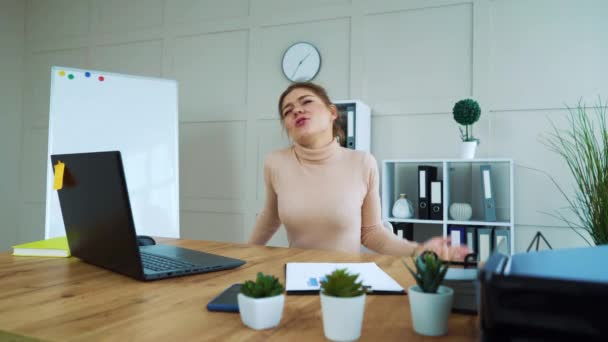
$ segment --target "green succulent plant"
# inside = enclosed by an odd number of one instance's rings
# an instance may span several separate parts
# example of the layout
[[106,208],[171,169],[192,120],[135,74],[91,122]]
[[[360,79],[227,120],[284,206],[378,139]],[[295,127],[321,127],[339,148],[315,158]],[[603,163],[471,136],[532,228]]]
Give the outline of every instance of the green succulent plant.
[[276,296],[282,294],[284,291],[284,287],[277,278],[271,275],[265,275],[261,272],[259,272],[255,281],[249,280],[245,282],[241,288],[241,293],[248,297],[257,298],[263,298]]
[[325,295],[335,297],[356,297],[365,293],[366,291],[361,282],[355,282],[359,275],[357,274],[349,274],[346,269],[337,269],[320,281],[322,291]]
[[479,139],[473,137],[472,125],[479,120],[481,112],[480,106],[475,100],[471,99],[464,99],[459,101],[455,104],[453,108],[453,112],[454,120],[461,125],[465,126],[465,130],[463,131],[462,127],[459,127],[460,132],[462,141],[466,142],[475,141],[479,142]]
[[412,270],[408,264],[402,260],[402,261],[412,275],[423,292],[428,293],[437,293],[437,290],[441,284],[447,272],[449,266],[449,262],[441,260],[437,255],[437,254],[431,251],[425,251],[417,257],[413,259],[415,265],[416,271]]

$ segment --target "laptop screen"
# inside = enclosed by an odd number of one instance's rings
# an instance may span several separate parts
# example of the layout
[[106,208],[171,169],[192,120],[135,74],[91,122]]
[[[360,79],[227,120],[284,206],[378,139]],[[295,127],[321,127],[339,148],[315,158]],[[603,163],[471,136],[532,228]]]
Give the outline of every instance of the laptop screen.
[[72,255],[86,262],[137,278],[142,278],[143,274],[137,241],[120,152],[116,151],[52,155],[51,160],[54,166],[60,161],[65,164],[63,187],[57,191],[67,237]]

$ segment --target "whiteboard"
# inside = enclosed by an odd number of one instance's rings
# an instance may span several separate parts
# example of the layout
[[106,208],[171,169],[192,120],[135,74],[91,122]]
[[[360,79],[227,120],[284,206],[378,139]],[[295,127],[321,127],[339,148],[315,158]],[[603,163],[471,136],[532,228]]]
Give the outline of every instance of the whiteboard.
[[51,70],[51,80],[46,195],[45,237],[49,238],[66,235],[57,193],[53,188],[53,173],[50,154],[75,153],[116,150],[121,151],[134,222],[137,234],[175,238],[179,237],[178,109],[177,81],[96,71],[53,66]]

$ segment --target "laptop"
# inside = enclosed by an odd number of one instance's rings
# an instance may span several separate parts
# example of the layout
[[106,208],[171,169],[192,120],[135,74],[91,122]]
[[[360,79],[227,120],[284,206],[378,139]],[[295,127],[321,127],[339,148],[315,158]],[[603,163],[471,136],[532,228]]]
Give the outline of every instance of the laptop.
[[61,160],[65,165],[63,187],[57,191],[69,246],[72,255],[88,263],[143,281],[230,269],[244,265],[245,261],[168,245],[157,245],[139,246],[135,229],[121,155],[119,151],[51,155],[52,166]]

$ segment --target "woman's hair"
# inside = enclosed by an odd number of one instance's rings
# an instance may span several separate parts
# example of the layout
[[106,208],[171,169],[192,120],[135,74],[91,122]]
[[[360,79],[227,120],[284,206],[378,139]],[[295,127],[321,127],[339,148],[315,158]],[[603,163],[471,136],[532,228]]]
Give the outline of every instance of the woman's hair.
[[[325,105],[329,108],[333,105],[325,89],[321,86],[311,82],[295,82],[290,85],[281,95],[279,99],[278,106],[279,114],[281,121],[283,121],[282,106],[285,97],[291,92],[296,89],[303,88],[307,89],[314,93],[318,97],[322,100]],[[339,114],[333,122],[332,133],[333,131],[333,138],[338,137],[340,143],[344,144],[345,140],[345,133],[342,127],[342,121]]]

